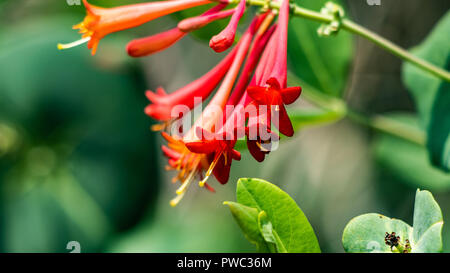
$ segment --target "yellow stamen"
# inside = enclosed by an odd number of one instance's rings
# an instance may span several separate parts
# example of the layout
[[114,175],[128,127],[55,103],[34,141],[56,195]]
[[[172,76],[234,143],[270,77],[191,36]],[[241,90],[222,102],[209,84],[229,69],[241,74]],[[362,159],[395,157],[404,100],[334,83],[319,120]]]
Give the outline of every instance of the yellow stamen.
[[178,195],[170,201],[170,205],[173,207],[175,207],[181,200],[184,196],[185,192],[183,193],[179,195]]
[[269,152],[269,150],[261,146],[262,145],[258,142],[256,142],[256,144],[262,152]]
[[168,120],[170,121],[167,121],[160,123],[152,125],[151,128],[152,131],[164,131],[171,126],[171,125],[173,121],[172,120]]
[[221,155],[222,155],[223,151],[221,151],[215,158],[208,169],[206,173],[204,179],[199,182],[199,186],[203,188],[206,183],[206,182],[210,176],[213,170],[218,162]]
[[165,129],[166,127],[165,123],[158,123],[160,124],[155,124],[151,126],[151,130],[154,131],[161,131]]
[[224,157],[224,164],[227,165],[227,153],[223,153]]
[[58,43],[57,47],[58,47],[59,50],[62,50],[72,48],[88,42],[89,40],[90,42],[91,37],[86,37],[71,43],[65,44]]

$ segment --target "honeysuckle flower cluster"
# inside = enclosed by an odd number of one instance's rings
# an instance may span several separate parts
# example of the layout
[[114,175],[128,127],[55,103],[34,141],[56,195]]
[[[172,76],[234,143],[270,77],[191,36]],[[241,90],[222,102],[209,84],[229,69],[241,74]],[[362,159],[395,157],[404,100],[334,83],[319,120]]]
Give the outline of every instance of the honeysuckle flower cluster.
[[[197,180],[200,186],[215,191],[208,183],[208,179],[212,174],[222,185],[228,182],[232,160],[241,160],[241,153],[234,149],[239,138],[246,138],[248,151],[259,162],[263,161],[279,138],[279,133],[289,137],[295,134],[285,106],[297,100],[301,93],[301,87],[287,87],[287,47],[289,12],[289,0],[278,0],[280,4],[279,12],[267,8],[256,14],[239,40],[235,43],[237,29],[240,19],[246,11],[246,0],[241,0],[237,5],[231,5],[228,1],[184,0],[159,1],[108,8],[97,7],[84,0],[87,14],[83,22],[73,27],[82,33],[82,39],[72,43],[58,46],[61,50],[85,43],[95,53],[102,38],[109,34],[138,26],[155,19],[172,13],[202,5],[213,5],[213,7],[198,16],[182,20],[173,29],[144,38],[133,40],[126,47],[128,54],[133,57],[147,56],[168,48],[181,39],[190,32],[203,27],[212,22],[230,17],[228,25],[218,33],[212,33],[209,45],[214,51],[220,53],[228,50],[223,60],[200,78],[173,92],[167,93],[160,86],[155,92],[147,91],[146,95],[150,103],[145,109],[145,113],[160,123],[151,128],[160,131],[167,144],[162,146],[162,151],[168,159],[167,169],[177,171],[173,181],[181,183],[171,204],[175,206],[183,197],[190,184]],[[210,100],[192,126],[185,126],[190,112],[210,98]],[[181,105],[183,110],[176,111]]]

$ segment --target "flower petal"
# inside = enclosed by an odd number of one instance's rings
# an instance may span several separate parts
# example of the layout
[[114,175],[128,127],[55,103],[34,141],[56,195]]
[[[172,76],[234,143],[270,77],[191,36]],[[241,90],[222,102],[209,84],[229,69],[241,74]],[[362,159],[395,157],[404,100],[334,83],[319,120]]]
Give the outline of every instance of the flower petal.
[[245,0],[241,0],[234,13],[227,27],[218,34],[212,37],[209,44],[212,49],[217,52],[222,52],[226,50],[231,47],[234,42],[236,32],[239,21],[243,14],[244,14],[246,2]]
[[173,29],[140,39],[136,39],[129,42],[126,48],[128,55],[132,57],[139,57],[148,56],[168,48],[184,37],[187,33],[183,32],[177,28],[173,28]]
[[284,104],[288,105],[294,102],[298,99],[301,94],[302,88],[300,87],[289,87],[284,89],[283,89],[279,92],[281,92],[282,99],[284,103]]

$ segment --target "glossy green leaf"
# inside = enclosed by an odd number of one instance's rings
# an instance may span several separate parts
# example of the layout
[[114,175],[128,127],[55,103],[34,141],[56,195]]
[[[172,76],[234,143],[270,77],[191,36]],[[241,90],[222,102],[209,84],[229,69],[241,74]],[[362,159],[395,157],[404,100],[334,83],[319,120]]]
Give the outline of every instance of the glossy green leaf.
[[[432,163],[448,171],[450,170],[450,83],[443,80],[406,62],[404,66],[403,77],[404,81],[409,90],[412,94],[420,114],[422,127],[427,130],[427,143]],[[436,26],[432,32],[423,43],[413,50],[414,54],[436,65],[444,68],[450,70],[450,37],[448,33],[450,29],[450,12],[447,12]]]
[[344,230],[343,237],[343,245],[346,252],[359,253],[364,253],[387,252],[391,252],[390,246],[386,245],[384,240],[386,232],[390,233],[395,232],[397,236],[400,236],[401,243],[405,244],[405,240],[410,238],[410,235],[412,231],[412,227],[400,220],[389,218],[380,214],[374,213],[368,213],[370,214],[365,214],[352,219],[347,225]]
[[239,203],[249,207],[256,208],[259,212],[264,211],[267,215],[267,219],[263,219],[266,224],[269,220],[273,230],[277,235],[284,246],[286,252],[294,253],[301,252],[320,252],[320,248],[317,239],[311,226],[303,212],[289,195],[276,186],[266,181],[260,179],[242,178],[238,180],[237,189],[237,200]]
[[[428,159],[427,149],[423,146],[388,134],[380,134],[374,143],[374,151],[377,162],[382,168],[382,172],[386,172],[403,182],[408,184],[415,188],[425,188],[434,191],[444,191],[450,189],[450,175],[436,167],[432,166]],[[388,116],[406,126],[410,126],[412,129],[421,131],[416,117],[406,114],[392,114]]]
[[[348,223],[344,230],[342,239],[344,248],[346,252],[370,253],[379,252],[391,253],[392,252],[400,252],[405,249],[409,240],[410,252],[420,253],[431,252],[438,252],[442,251],[442,232],[443,220],[441,210],[436,202],[430,192],[417,190],[414,211],[413,227],[400,220],[391,218],[375,213],[364,214],[353,219]],[[386,233],[390,234],[395,231],[395,236],[399,236],[399,247],[392,248],[386,244],[385,239]]]
[[[342,31],[335,35],[328,37],[319,37],[317,33],[320,23],[301,18],[292,18],[289,25],[289,30],[288,51],[290,63],[294,73],[309,84],[329,94],[337,96],[342,93],[346,83],[349,66],[353,51],[352,37],[349,33]],[[328,0],[296,0],[295,2],[303,7],[318,11],[323,7]],[[332,1],[339,4],[343,1]]]

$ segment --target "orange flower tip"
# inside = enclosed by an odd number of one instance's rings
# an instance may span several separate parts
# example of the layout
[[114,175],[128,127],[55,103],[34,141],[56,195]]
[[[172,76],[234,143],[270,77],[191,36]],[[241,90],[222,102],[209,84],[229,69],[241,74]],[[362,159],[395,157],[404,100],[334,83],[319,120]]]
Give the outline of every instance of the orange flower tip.
[[140,49],[138,48],[133,44],[129,43],[126,47],[126,51],[129,56],[132,57],[136,58],[138,57],[142,57],[142,55],[140,53]]
[[71,48],[81,45],[90,41],[91,39],[91,37],[86,37],[79,40],[75,41],[71,43],[64,44],[60,43],[57,44],[57,48],[60,50],[70,49]]

